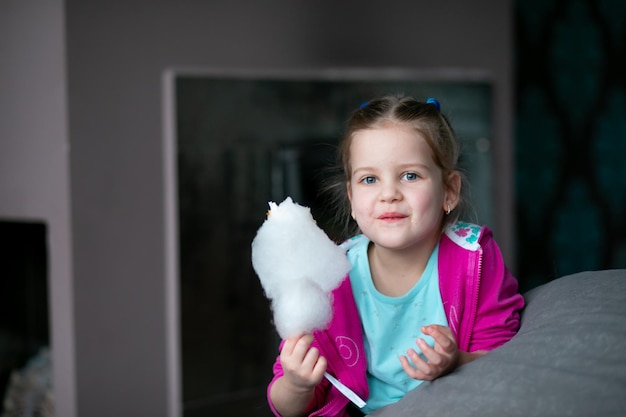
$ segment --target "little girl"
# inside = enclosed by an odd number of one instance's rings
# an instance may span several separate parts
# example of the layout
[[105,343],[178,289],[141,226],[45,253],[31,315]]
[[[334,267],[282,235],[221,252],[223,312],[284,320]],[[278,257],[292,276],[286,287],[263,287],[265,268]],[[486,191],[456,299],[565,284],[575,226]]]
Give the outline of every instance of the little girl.
[[[282,342],[280,355],[274,366],[274,377],[268,388],[268,400],[273,413],[282,417],[307,415],[340,416],[366,414],[397,401],[424,381],[431,381],[507,342],[519,330],[519,313],[524,303],[515,279],[505,267],[500,251],[488,228],[458,221],[458,216],[464,209],[463,177],[458,169],[459,145],[446,118],[440,111],[438,101],[430,99],[425,103],[406,97],[387,96],[368,102],[352,114],[340,150],[343,178],[339,187],[343,190],[346,219],[355,219],[360,234],[344,243],[353,268],[342,284],[333,293],[333,318],[327,330],[291,337]],[[326,371],[367,401],[362,411],[350,406],[349,400],[323,377]]]

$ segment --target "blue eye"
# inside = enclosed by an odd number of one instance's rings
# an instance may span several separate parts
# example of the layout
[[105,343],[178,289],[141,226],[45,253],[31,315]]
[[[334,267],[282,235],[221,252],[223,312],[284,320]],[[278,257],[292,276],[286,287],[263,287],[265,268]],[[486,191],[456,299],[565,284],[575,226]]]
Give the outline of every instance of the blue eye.
[[376,182],[376,178],[372,176],[366,176],[368,177],[364,177],[361,181],[362,182],[365,184],[372,184]]
[[407,180],[408,181],[413,181],[418,179],[419,178],[417,174],[412,172],[408,172],[403,175],[403,179]]

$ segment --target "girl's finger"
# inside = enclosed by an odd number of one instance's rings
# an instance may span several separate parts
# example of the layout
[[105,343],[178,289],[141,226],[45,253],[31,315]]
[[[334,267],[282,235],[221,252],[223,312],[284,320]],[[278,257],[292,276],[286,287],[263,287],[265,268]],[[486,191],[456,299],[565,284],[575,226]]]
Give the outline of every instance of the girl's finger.
[[401,363],[401,365],[406,374],[410,377],[414,379],[423,379],[423,376],[419,370],[417,370],[411,366],[408,360],[405,356],[400,356],[399,359]]
[[305,354],[302,360],[302,365],[308,369],[313,369],[316,363],[320,357],[318,348],[312,347],[305,353]]
[[295,343],[291,352],[291,356],[295,356],[302,360],[303,360],[309,349],[312,343],[313,339],[312,335],[303,335],[297,339]]
[[415,366],[415,368],[419,371],[422,377],[418,379],[430,379],[427,377],[432,376],[434,371],[433,367],[425,360],[413,349],[408,349],[407,353],[410,358]]
[[429,345],[422,339],[418,339],[416,343],[419,347],[426,358],[429,365],[437,367],[441,366],[443,363],[443,356],[439,353]]
[[444,351],[449,352],[455,350],[456,343],[450,329],[447,327],[436,325],[432,325],[423,327],[423,333],[427,334],[433,338],[435,342],[435,348],[438,347]]

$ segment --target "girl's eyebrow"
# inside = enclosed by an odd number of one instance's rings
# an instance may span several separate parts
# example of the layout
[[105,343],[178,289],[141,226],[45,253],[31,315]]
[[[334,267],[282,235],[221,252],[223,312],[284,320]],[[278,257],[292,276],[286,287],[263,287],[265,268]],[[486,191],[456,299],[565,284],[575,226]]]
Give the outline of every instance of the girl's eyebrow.
[[[394,166],[394,169],[398,169],[403,170],[401,169],[418,168],[429,169],[429,165],[425,163],[419,162],[410,162],[412,163],[407,163],[399,164]],[[362,166],[364,167],[358,167],[353,169],[353,172],[356,172],[362,170],[370,171],[374,171],[380,169],[380,167]]]
[[[402,171],[409,169],[431,170],[431,168],[427,164],[415,162],[416,163],[409,163],[401,164],[394,167]],[[379,168],[367,166],[359,167],[353,169],[352,174],[353,176],[363,171],[366,173],[372,172],[376,172]]]
[[403,169],[417,168],[422,169],[430,169],[428,164],[417,162],[413,163],[409,163],[398,165],[398,168]]
[[353,175],[354,174],[361,171],[365,171],[370,172],[368,171],[373,171],[376,169],[372,167],[364,166],[366,167],[359,167],[352,170]]

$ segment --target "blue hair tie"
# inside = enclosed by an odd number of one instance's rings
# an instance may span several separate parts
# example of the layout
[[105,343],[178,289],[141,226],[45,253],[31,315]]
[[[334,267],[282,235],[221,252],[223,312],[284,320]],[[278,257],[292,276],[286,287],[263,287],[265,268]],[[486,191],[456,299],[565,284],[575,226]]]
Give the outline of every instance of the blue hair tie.
[[362,109],[368,105],[369,103],[370,102],[366,101],[362,103],[361,104],[359,107],[359,109]]
[[431,104],[433,105],[438,109],[436,110],[440,111],[440,103],[434,98],[430,97],[429,99],[428,97],[425,103],[427,104]]

